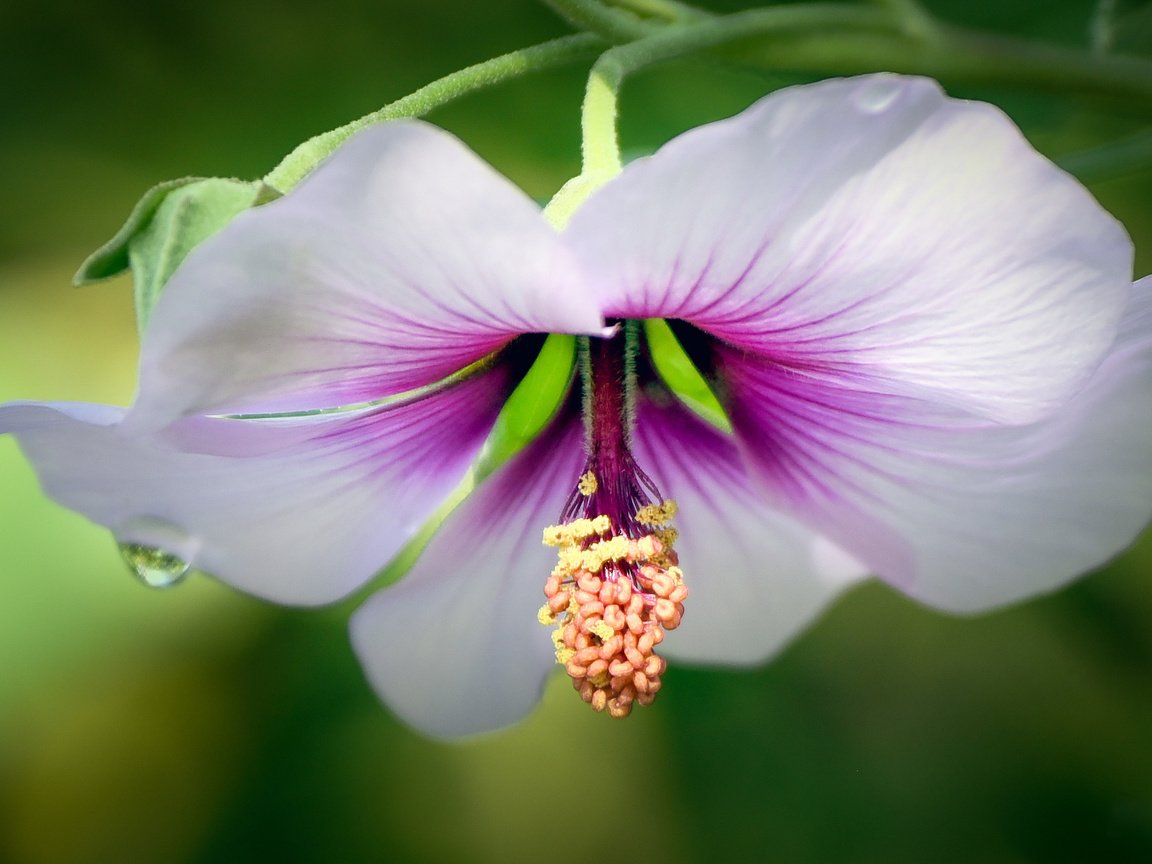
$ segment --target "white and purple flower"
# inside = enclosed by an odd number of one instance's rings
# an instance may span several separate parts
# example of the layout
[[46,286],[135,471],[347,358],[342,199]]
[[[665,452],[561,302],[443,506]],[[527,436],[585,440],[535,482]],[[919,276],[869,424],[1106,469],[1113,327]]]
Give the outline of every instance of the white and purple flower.
[[[457,736],[502,726],[529,712],[558,657],[592,705],[624,714],[633,701],[651,701],[664,665],[652,649],[685,616],[660,649],[675,659],[753,663],[771,655],[846,586],[870,573],[932,607],[969,613],[1053,589],[1125,548],[1152,516],[1152,279],[1132,284],[1129,237],[1076,181],[1036,154],[997,108],[946,98],[931,80],[873,75],[781,90],[734,118],[687,132],[596,191],[557,232],[524,195],[447,134],[417,121],[384,124],[357,135],[286,198],[245,213],[191,254],[164,290],[143,344],[138,400],[127,410],[98,405],[17,403],[0,406],[0,431],[15,433],[50,496],[112,530],[123,543],[162,548],[238,588],[284,604],[332,603],[364,585],[422,528],[474,465],[503,405],[549,332],[590,336],[569,396],[537,439],[482,483],[446,520],[405,578],[371,597],[352,618],[352,641],[377,692],[404,720],[436,736]],[[701,419],[663,382],[635,324],[665,318],[726,409],[730,434]],[[561,557],[540,543],[547,526]]]

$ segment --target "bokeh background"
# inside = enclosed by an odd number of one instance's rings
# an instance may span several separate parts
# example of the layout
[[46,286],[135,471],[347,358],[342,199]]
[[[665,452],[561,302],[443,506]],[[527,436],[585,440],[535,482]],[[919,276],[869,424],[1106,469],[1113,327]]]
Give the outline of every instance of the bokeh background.
[[[1152,859],[1152,547],[1148,540],[1069,589],[995,614],[960,620],[925,610],[875,583],[851,591],[770,666],[749,670],[672,668],[659,702],[622,723],[589,713],[558,678],[538,712],[517,728],[460,746],[428,742],[399,724],[372,698],[348,646],[343,621],[331,613],[272,608],[199,576],[170,592],[149,591],[128,576],[107,534],[45,500],[11,439],[0,440],[0,861],[15,864],[306,862],[700,862],[1146,862]],[[302,138],[352,119],[463,65],[566,32],[563,24],[530,0],[329,0],[208,0],[151,4],[122,0],[7,0],[0,16],[0,399],[131,400],[137,347],[127,279],[75,290],[69,278],[85,255],[113,233],[143,190],[160,180],[187,175],[258,177]],[[542,199],[578,169],[578,110],[583,70],[547,73],[470,98],[433,117]],[[665,66],[630,83],[625,96],[624,144],[639,153],[696,123],[735,112],[783,80],[697,61]],[[1009,110],[1040,149],[1059,157],[1150,127],[1150,111],[1114,106],[1110,113],[1074,99],[956,86],[957,95],[991,98]],[[1096,3],[1088,0],[943,0],[928,5],[953,21],[1083,45]],[[1137,240],[1139,273],[1152,272],[1152,170],[1092,186]],[[1119,2],[1125,50],[1152,52],[1152,3]]]

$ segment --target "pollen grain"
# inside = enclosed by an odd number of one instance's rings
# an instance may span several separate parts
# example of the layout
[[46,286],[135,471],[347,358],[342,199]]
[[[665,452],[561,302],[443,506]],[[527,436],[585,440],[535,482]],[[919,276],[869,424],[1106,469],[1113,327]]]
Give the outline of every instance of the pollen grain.
[[579,481],[578,488],[580,494],[586,497],[590,497],[598,491],[599,485],[595,471],[589,470],[581,476]]

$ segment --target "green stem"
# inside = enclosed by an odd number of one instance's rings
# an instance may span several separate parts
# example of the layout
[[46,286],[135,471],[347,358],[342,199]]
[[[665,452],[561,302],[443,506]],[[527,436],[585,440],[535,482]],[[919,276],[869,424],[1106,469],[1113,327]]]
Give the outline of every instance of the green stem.
[[843,4],[813,4],[756,9],[721,17],[715,17],[676,27],[668,27],[648,37],[607,50],[596,62],[592,72],[614,83],[617,89],[627,75],[653,64],[735,41],[752,38],[764,34],[808,30],[820,33],[836,28],[851,32],[875,30],[892,31],[898,26],[890,15],[881,11]]
[[1127,109],[1152,110],[1152,62],[1132,57],[1100,56],[1071,49],[943,25],[927,17],[917,5],[887,3],[883,9],[832,3],[811,3],[759,9],[664,27],[650,35],[604,51],[591,70],[583,108],[582,124],[584,161],[581,174],[566,183],[545,209],[546,217],[561,228],[590,193],[620,171],[617,119],[620,88],[629,74],[653,64],[708,49],[724,48],[723,56],[777,70],[853,74],[882,70],[930,75],[951,82],[975,84],[1003,84],[1065,94],[1091,95],[1123,100]]
[[820,29],[841,26],[861,28],[893,28],[892,17],[878,10],[835,4],[809,4],[805,5],[752,10],[727,16],[710,18],[691,24],[667,27],[647,37],[606,50],[594,64],[589,77],[582,113],[582,140],[583,164],[581,173],[566,184],[549,203],[544,213],[556,227],[563,227],[576,209],[592,191],[617,174],[621,167],[617,128],[619,91],[628,75],[649,65],[766,32],[781,32],[807,28]]
[[582,134],[583,174],[591,180],[601,183],[615,176],[622,168],[617,137],[617,113],[619,92],[628,71],[606,54],[595,65],[590,74],[582,109]]
[[1034,88],[1057,94],[1075,94],[1138,100],[1141,112],[1152,112],[1152,61],[1132,56],[1091,54],[1075,49],[988,34],[959,27],[941,26],[941,44],[935,52],[930,51],[924,61],[952,79],[987,84],[1001,83],[1024,88]]
[[609,5],[629,10],[639,16],[664,20],[668,22],[684,22],[711,17],[712,14],[676,0],[605,0]]
[[1066,155],[1055,160],[1057,164],[1074,175],[1087,185],[1112,181],[1152,171],[1152,129],[1134,135],[1090,150]]
[[[1107,98],[1130,111],[1152,114],[1152,61],[1134,56],[1113,55],[988,33],[946,24],[933,18],[917,0],[875,0],[873,9],[841,3],[802,3],[791,6],[754,9],[726,16],[713,16],[671,0],[545,0],[555,8],[581,9],[579,25],[616,42],[632,42],[619,48],[636,48],[637,56],[652,53],[641,65],[723,45],[718,56],[772,70],[824,74],[856,74],[882,70],[934,76],[952,84],[999,84],[1048,92]],[[681,14],[670,26],[617,14],[621,9],[607,9],[604,2],[638,11],[661,6],[671,15],[670,4],[690,10],[690,15]]]
[[1091,21],[1089,31],[1091,48],[1094,53],[1102,54],[1111,50],[1115,33],[1116,4],[1115,0],[1097,0]]
[[264,178],[264,183],[281,193],[286,193],[351,135],[369,125],[387,120],[421,116],[464,95],[532,72],[592,58],[604,47],[603,39],[593,34],[584,33],[558,39],[512,52],[449,74],[382,108],[338,128],[311,138],[297,147],[274,169]]
[[648,22],[622,7],[632,5],[628,3],[618,4],[621,8],[606,5],[598,0],[544,0],[545,4],[578,29],[594,33],[610,42],[621,43],[640,38],[655,31],[660,25],[649,21]]
[[770,69],[827,74],[857,74],[879,70],[928,75],[950,84],[1002,85],[1063,95],[1087,96],[1110,99],[1126,113],[1152,114],[1152,62],[1135,57],[1091,54],[1076,49],[985,33],[935,22],[929,39],[900,30],[857,32],[842,30],[790,32],[788,39],[772,37],[748,42],[724,53],[726,57]]
[[901,23],[901,27],[906,33],[926,38],[933,38],[938,37],[935,21],[930,14],[921,4],[918,0],[872,0],[876,5],[887,10],[893,15],[895,20]]

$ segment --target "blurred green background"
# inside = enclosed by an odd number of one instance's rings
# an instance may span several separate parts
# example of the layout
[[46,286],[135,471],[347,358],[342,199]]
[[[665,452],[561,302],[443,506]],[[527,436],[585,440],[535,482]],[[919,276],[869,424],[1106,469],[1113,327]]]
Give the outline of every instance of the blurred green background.
[[[12,864],[304,862],[735,861],[804,862],[1152,862],[1152,544],[1147,540],[1096,574],[1053,596],[972,620],[940,616],[872,583],[852,591],[772,665],[749,672],[672,668],[659,702],[622,723],[589,713],[559,679],[534,717],[505,733],[456,747],[430,743],[401,726],[372,698],[348,646],[343,621],[328,613],[274,609],[198,576],[174,592],[151,592],[130,579],[106,534],[44,499],[12,440],[0,440],[0,861]],[[73,290],[69,278],[84,256],[114,232],[138,196],[154,182],[187,174],[257,177],[304,137],[347,121],[463,65],[566,32],[563,24],[530,0],[367,0],[137,3],[126,0],[8,0],[0,15],[0,399],[130,400],[136,348],[128,280]],[[545,197],[578,168],[578,108],[584,72],[574,69],[540,75],[469,99],[434,116],[537,197]],[[696,61],[645,73],[626,89],[623,133],[627,149],[647,150],[683,128],[739,110],[779,80]],[[960,87],[956,95],[989,97],[1009,110],[1041,150],[1059,157],[1149,127],[1150,113],[1104,114],[1077,100]],[[1069,43],[1084,43],[1095,3],[1084,0],[952,0],[929,5],[954,20]],[[1152,171],[1092,187],[1136,238],[1140,274],[1152,271]],[[1120,42],[1130,51],[1152,47],[1152,3],[1121,2]],[[626,770],[601,769],[588,756],[599,751]]]

